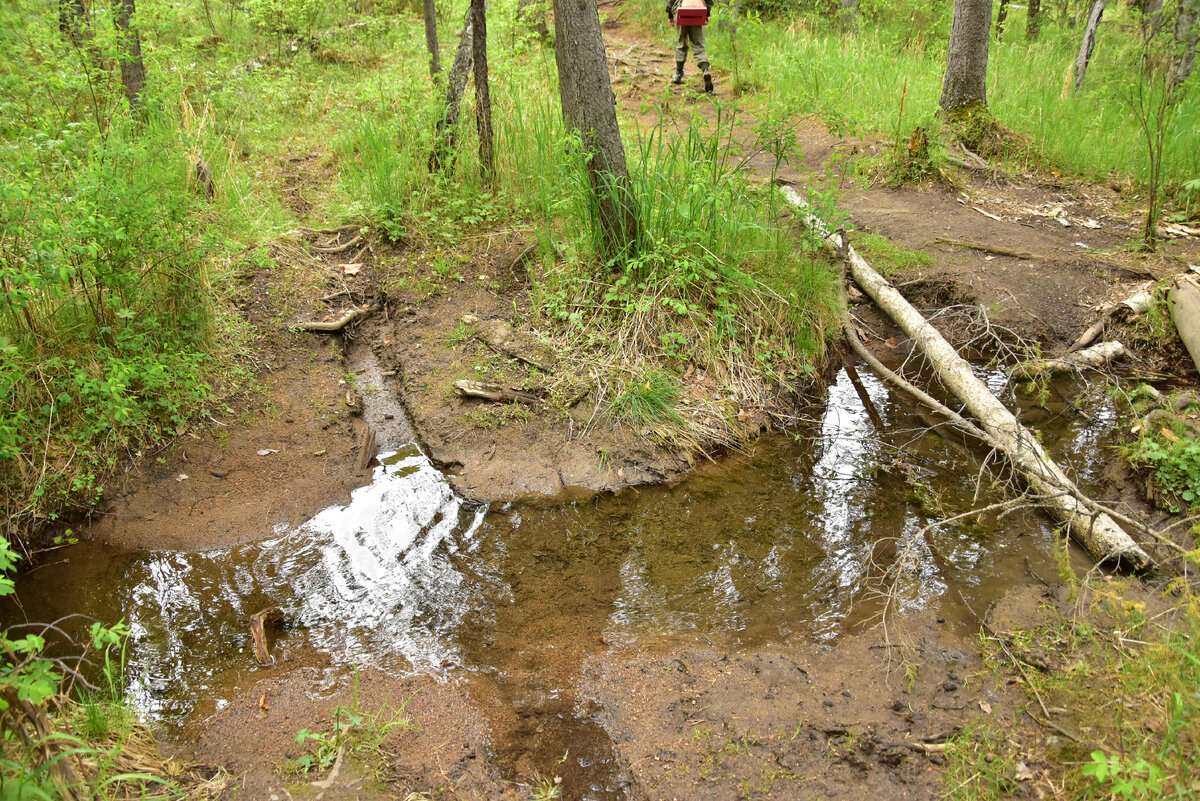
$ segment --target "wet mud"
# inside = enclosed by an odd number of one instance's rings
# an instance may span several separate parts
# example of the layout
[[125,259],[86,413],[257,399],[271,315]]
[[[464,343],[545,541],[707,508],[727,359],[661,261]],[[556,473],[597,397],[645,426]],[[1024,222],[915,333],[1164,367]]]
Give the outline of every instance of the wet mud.
[[[679,485],[636,488],[560,504],[480,503],[464,499],[415,443],[381,453],[368,485],[300,525],[280,527],[266,539],[203,551],[135,550],[88,542],[59,552],[21,583],[24,614],[47,620],[72,611],[131,623],[126,687],[145,715],[192,757],[244,770],[250,795],[298,780],[278,769],[304,752],[294,734],[319,728],[347,698],[405,712],[414,726],[387,735],[387,768],[375,779],[350,769],[341,780],[361,790],[444,791],[463,798],[525,797],[539,781],[556,781],[567,799],[811,797],[870,791],[931,798],[937,789],[936,744],[986,708],[1003,712],[1011,692],[982,670],[971,642],[991,604],[1011,592],[1042,593],[1057,571],[1051,528],[1035,511],[941,525],[940,520],[979,505],[978,454],[928,431],[917,412],[868,375],[865,384],[887,427],[877,433],[844,371],[834,378],[823,403],[792,434],[765,437],[748,452],[702,466]],[[1029,407],[1053,452],[1094,488],[1107,480],[1099,456],[1115,419],[1103,395],[1079,395],[1067,384],[1072,402]],[[282,608],[286,623],[273,639],[274,667],[258,666],[251,650],[247,617],[270,604]],[[880,574],[902,554],[912,562],[893,589],[898,614],[880,628]]]

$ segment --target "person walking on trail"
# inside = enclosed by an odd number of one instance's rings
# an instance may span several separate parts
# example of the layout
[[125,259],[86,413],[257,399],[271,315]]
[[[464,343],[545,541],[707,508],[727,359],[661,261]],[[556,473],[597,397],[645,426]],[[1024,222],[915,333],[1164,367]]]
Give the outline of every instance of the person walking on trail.
[[[690,42],[695,60],[702,73],[705,93],[713,94],[714,86],[705,45],[704,29],[702,25],[682,24],[684,15],[680,15],[680,20],[676,50],[676,69],[672,82],[677,85],[683,83],[683,73]],[[669,20],[674,24],[680,8],[695,5],[697,9],[701,6],[695,0],[666,0],[666,12]],[[702,0],[705,11],[705,21],[707,21],[707,12],[711,11],[713,0]]]

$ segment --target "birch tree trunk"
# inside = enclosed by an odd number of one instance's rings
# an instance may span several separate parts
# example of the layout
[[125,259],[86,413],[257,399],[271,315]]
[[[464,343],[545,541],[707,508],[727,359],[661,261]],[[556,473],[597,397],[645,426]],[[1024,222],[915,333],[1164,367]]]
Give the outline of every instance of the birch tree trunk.
[[587,167],[595,201],[601,255],[606,259],[615,258],[629,251],[636,243],[639,233],[635,204],[624,151],[617,120],[615,96],[612,89],[595,0],[554,0],[555,52],[564,120],[579,135],[585,150],[590,156]]
[[437,28],[435,0],[423,0],[423,8],[426,44],[430,57],[430,77],[436,77],[441,71],[440,55]]
[[1094,0],[1084,32],[1074,69],[1074,93],[1079,94],[1095,43],[1096,32],[1106,6],[1106,0]]
[[857,34],[858,26],[858,0],[840,0],[839,19],[843,33],[854,35]]
[[992,22],[991,16],[992,0],[955,0],[946,71],[939,105],[947,112],[971,105],[986,106],[986,86],[989,40]]
[[485,183],[490,184],[494,173],[493,140],[493,133],[488,75],[486,13],[485,0],[471,0],[471,21],[473,29],[473,54],[476,103],[476,122],[479,140],[479,157],[481,173]]
[[462,97],[471,70],[473,43],[472,12],[469,8],[456,53],[446,85],[446,97],[443,112],[438,121],[429,164],[431,171],[440,169],[446,164],[448,159],[452,160],[457,138],[457,129]]
[[132,21],[133,16],[136,11],[135,0],[115,0],[114,24],[120,40],[121,50],[119,58],[123,88],[132,114],[139,115],[143,112],[143,92],[145,81],[145,73],[140,44],[140,36]]
[[978,421],[990,444],[1004,453],[1015,470],[1039,496],[1038,503],[1068,528],[1071,535],[1097,562],[1116,563],[1127,569],[1146,569],[1150,564],[1149,557],[1110,516],[1098,509],[1048,456],[1032,432],[1025,428],[975,375],[970,366],[927,320],[890,284],[847,244],[840,233],[832,233],[797,193],[789,187],[784,187],[784,194],[799,211],[808,226],[820,236],[827,247],[846,254],[851,276],[867,295],[891,318],[925,355],[941,384],[958,398]]
[[1198,20],[1200,16],[1200,0],[1180,0],[1177,11],[1174,36],[1175,54],[1172,82],[1173,87],[1177,87],[1189,78],[1193,68],[1200,31]]

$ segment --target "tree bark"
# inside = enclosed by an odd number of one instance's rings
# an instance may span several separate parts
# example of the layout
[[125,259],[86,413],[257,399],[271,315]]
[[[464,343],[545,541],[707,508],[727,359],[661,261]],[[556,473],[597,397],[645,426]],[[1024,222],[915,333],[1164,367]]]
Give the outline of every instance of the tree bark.
[[1074,69],[1074,93],[1079,94],[1095,43],[1096,32],[1106,6],[1106,0],[1094,0],[1084,32]]
[[463,93],[471,70],[473,45],[472,11],[469,7],[456,54],[446,85],[446,97],[443,112],[437,123],[434,145],[431,153],[429,166],[431,171],[441,169],[447,162],[452,160],[457,138],[457,127]]
[[1002,40],[1005,24],[1008,12],[1009,0],[1000,0],[997,16],[996,25],[996,34],[998,42]]
[[840,0],[839,18],[842,31],[847,34],[856,35],[858,28],[858,0]]
[[952,410],[941,407],[955,421],[977,431],[988,444],[1004,453],[1012,467],[1039,496],[1038,503],[1067,527],[1071,535],[1097,562],[1116,563],[1127,569],[1145,569],[1151,565],[1149,557],[1109,515],[1097,508],[1047,455],[1034,434],[1023,426],[975,375],[970,366],[941,335],[904,297],[849,246],[840,233],[832,233],[797,193],[789,187],[784,187],[784,194],[810,228],[819,235],[827,247],[846,254],[851,276],[862,289],[901,329],[925,355],[941,384],[958,398],[980,423],[974,426]]
[[140,36],[131,19],[136,12],[135,0],[116,0],[114,21],[121,43],[121,53],[119,57],[123,88],[132,114],[140,115],[143,111],[143,92],[145,81],[145,73],[140,44]]
[[1200,371],[1200,288],[1190,280],[1182,280],[1171,291],[1172,316],[1176,329],[1196,368]]
[[1162,25],[1162,0],[1141,0],[1140,5],[1143,33],[1146,37],[1151,36],[1158,32]]
[[626,160],[617,120],[615,96],[612,89],[595,0],[554,0],[555,52],[564,120],[579,135],[584,149],[589,155],[587,167],[596,205],[596,214],[600,236],[600,255],[607,260],[618,257],[633,248],[639,235],[635,203]]
[[1200,0],[1180,0],[1177,12],[1174,36],[1175,56],[1172,80],[1173,87],[1177,87],[1187,80],[1192,71],[1200,32],[1198,21],[1200,14]]
[[1027,41],[1036,41],[1040,33],[1040,4],[1041,0],[1028,0],[1027,11],[1026,36]]
[[436,77],[441,71],[440,55],[437,28],[435,0],[423,0],[423,8],[426,44],[430,57],[430,77]]
[[486,15],[485,0],[471,0],[471,8],[473,33],[473,54],[476,103],[476,120],[479,142],[479,153],[480,171],[485,183],[490,184],[494,173],[493,134],[488,76]]
[[58,0],[59,31],[70,40],[73,44],[78,45],[84,41],[92,38],[84,0]]
[[545,18],[545,8],[536,0],[518,0],[515,14],[518,25],[534,33],[539,39],[544,41],[550,35]]
[[972,105],[986,106],[986,81],[992,4],[992,0],[955,0],[947,64],[940,105],[943,110],[950,111]]

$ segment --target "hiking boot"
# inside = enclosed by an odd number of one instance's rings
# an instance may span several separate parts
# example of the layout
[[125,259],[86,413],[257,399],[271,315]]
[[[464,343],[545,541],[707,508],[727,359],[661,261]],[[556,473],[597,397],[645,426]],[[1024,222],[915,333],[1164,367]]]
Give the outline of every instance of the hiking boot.
[[676,62],[676,70],[671,83],[675,85],[679,85],[683,83],[683,72],[684,64],[681,62]]
[[706,94],[714,94],[714,85],[713,80],[709,72],[705,71],[702,76],[704,84],[704,90]]

